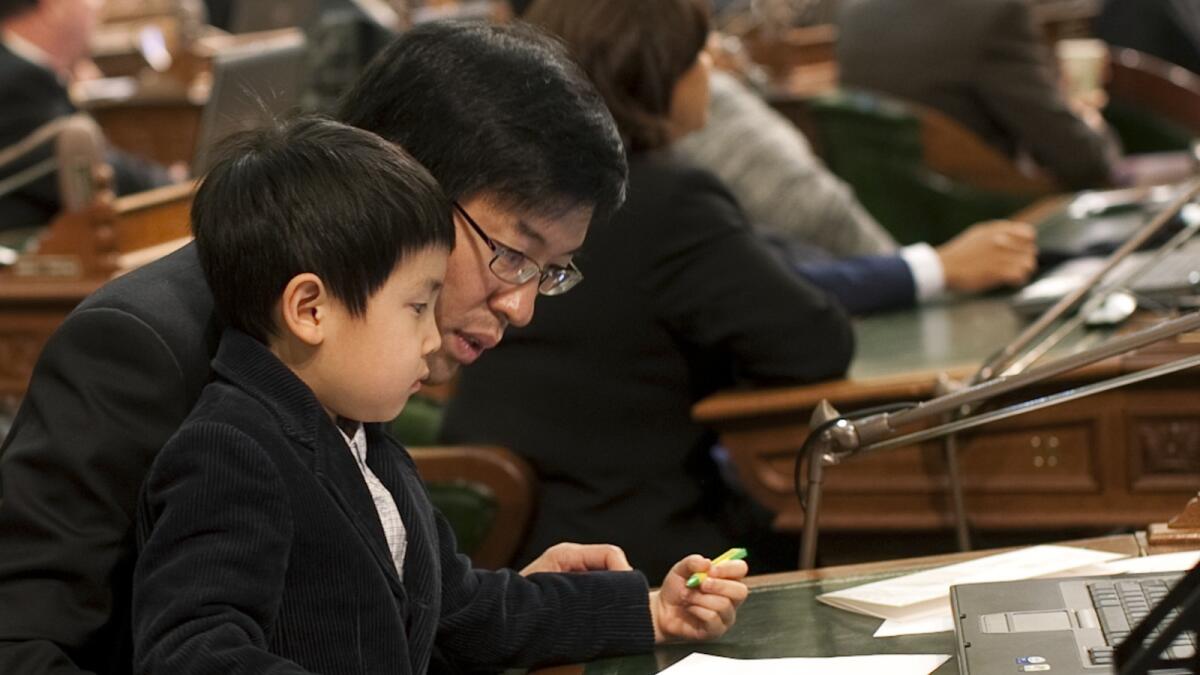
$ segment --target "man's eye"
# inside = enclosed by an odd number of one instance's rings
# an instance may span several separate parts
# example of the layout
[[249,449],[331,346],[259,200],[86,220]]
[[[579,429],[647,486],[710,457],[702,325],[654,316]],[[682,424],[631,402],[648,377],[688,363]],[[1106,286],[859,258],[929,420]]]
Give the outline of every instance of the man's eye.
[[497,249],[497,253],[502,259],[505,264],[514,267],[518,267],[522,265],[526,259],[525,255],[517,251],[507,248],[501,247]]

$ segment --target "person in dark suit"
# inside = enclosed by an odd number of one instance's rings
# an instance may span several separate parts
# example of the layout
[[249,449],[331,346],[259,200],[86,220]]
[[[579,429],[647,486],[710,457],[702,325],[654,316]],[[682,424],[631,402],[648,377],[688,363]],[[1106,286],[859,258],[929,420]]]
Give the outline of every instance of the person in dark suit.
[[1105,0],[1100,11],[1093,21],[1093,31],[1096,37],[1110,44],[1135,49],[1181,66],[1200,76],[1200,4],[1193,0]]
[[1102,187],[1110,184],[1117,152],[1096,108],[1066,99],[1057,86],[1053,70],[1034,26],[1028,0],[943,0],[933,4],[911,0],[842,0],[838,11],[836,57],[842,86],[878,91],[934,108],[955,119],[1012,158],[1025,153],[1065,187],[1075,189]]
[[[764,533],[764,523],[749,501],[726,488],[710,455],[715,436],[690,418],[692,403],[734,383],[811,382],[843,374],[852,354],[852,335],[846,315],[836,302],[796,276],[750,228],[732,196],[714,176],[680,161],[671,151],[673,140],[702,126],[707,105],[709,16],[704,0],[546,0],[533,3],[525,18],[562,38],[605,98],[626,143],[630,160],[628,200],[609,225],[592,232],[580,253],[589,275],[569,302],[547,302],[536,322],[513,333],[488,359],[462,375],[446,411],[443,433],[446,442],[499,443],[529,459],[538,475],[538,498],[532,527],[518,560],[529,560],[536,548],[567,533],[575,541],[612,541],[626,551],[632,563],[652,576],[666,571],[681,551],[748,546],[760,571],[778,551],[781,566],[796,559]],[[528,412],[537,410],[537,424],[530,423]]]
[[[130,582],[135,555],[133,527],[137,494],[151,461],[188,413],[205,383],[222,328],[192,245],[108,284],[75,309],[48,341],[38,359],[26,395],[0,453],[0,673],[126,673],[131,669]],[[447,193],[485,225],[491,246],[460,219],[436,313],[443,348],[430,357],[431,381],[445,381],[461,365],[473,362],[499,341],[508,327],[528,324],[543,276],[501,278],[492,264],[500,242],[547,271],[567,266],[592,221],[603,222],[619,204],[625,187],[625,160],[618,134],[600,96],[558,47],[528,28],[439,23],[410,30],[379,55],[342,102],[339,120],[376,133],[406,149],[432,173]],[[523,572],[629,567],[623,553],[612,546],[558,545]]]
[[[457,551],[453,531],[432,504],[410,455],[382,432],[430,373],[425,359],[441,345],[434,310],[456,234],[449,205],[433,177],[404,151],[372,134],[317,117],[235,137],[198,189],[191,212],[196,248],[219,315],[228,322],[213,363],[214,379],[151,466],[138,505],[138,532],[142,548],[133,580],[134,672],[153,674],[299,672],[394,673],[465,672],[511,665],[527,666],[648,650],[655,638],[714,638],[725,632],[746,595],[744,563],[718,569],[696,593],[686,588],[688,576],[709,568],[698,555],[680,562],[658,591],[650,592],[638,572],[530,575],[476,570]],[[713,612],[715,621],[697,619],[693,607]]]
[[[77,64],[87,56],[87,49],[97,16],[98,5],[95,0],[0,0],[0,26],[4,30],[0,42],[0,148],[10,147],[54,120],[78,112],[68,95],[67,85]],[[0,230],[35,227],[48,223],[60,210],[57,175],[54,171],[54,141],[51,137],[18,160],[0,168],[0,181],[11,180],[19,184],[0,196]],[[170,180],[166,171],[153,163],[110,148],[104,158],[113,167],[116,194],[129,194],[168,184]]]

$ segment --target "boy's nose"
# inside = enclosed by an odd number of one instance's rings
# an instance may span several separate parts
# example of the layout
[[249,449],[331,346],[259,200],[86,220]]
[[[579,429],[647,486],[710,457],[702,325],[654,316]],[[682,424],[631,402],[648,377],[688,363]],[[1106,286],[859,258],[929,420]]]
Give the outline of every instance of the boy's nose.
[[424,330],[424,334],[422,337],[422,355],[427,356],[435,352],[440,348],[442,342],[441,333],[435,321],[427,321]]

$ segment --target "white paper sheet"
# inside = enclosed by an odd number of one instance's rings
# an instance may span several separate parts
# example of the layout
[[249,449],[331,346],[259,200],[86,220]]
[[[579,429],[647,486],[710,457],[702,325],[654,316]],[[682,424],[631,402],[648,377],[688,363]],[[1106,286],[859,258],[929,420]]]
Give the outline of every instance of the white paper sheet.
[[892,675],[928,675],[949,659],[950,655],[930,654],[904,655],[881,655],[814,658],[738,659],[694,653],[660,673],[660,675],[795,675],[800,672],[806,675],[878,675],[883,672]]
[[950,585],[1013,580],[1043,576],[1069,569],[1125,557],[1121,554],[1073,547],[1047,545],[1025,548],[872,583],[821,595],[816,599],[829,605],[850,611],[886,619],[908,620],[945,611]]

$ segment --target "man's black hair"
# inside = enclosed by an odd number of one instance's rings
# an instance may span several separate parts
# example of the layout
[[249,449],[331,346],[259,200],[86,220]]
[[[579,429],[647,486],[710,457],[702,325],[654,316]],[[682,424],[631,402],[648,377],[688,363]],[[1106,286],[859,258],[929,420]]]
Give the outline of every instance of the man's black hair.
[[230,325],[264,342],[276,332],[275,306],[290,279],[303,272],[315,273],[353,316],[362,316],[371,295],[379,289],[406,255],[431,247],[453,248],[454,234],[449,202],[430,173],[403,150],[371,133],[323,118],[304,117],[231,136],[196,193],[190,216],[201,263],[220,316]]
[[11,17],[35,8],[38,4],[38,0],[0,0],[0,21],[5,20]]
[[504,207],[552,218],[581,205],[594,207],[593,222],[605,221],[623,202],[627,167],[619,134],[602,98],[556,40],[525,24],[496,25],[483,22],[460,21],[423,24],[398,37],[373,60],[339,105],[338,119],[402,145],[430,170],[451,198],[461,200],[484,194],[497,198]]

